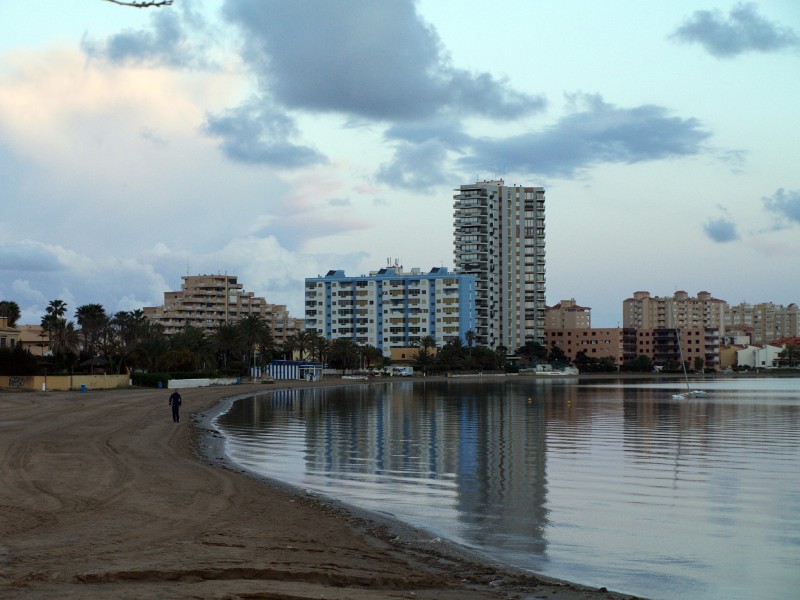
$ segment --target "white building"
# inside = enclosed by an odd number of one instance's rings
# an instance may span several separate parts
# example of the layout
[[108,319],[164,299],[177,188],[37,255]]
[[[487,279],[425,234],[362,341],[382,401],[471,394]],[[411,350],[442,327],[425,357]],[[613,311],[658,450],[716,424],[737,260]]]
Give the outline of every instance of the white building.
[[540,187],[506,186],[502,179],[460,186],[454,197],[454,248],[455,266],[458,273],[474,275],[476,283],[476,343],[493,348],[503,345],[512,352],[529,341],[544,343],[546,303],[545,297],[545,191]]
[[782,346],[763,345],[765,346],[749,346],[737,351],[737,366],[748,366],[752,368],[774,368],[777,360],[784,347]]
[[396,265],[356,277],[348,277],[342,270],[331,270],[323,277],[305,278],[305,331],[316,331],[328,339],[347,338],[359,345],[371,345],[381,350],[384,356],[390,356],[392,348],[405,348],[419,345],[420,339],[431,336],[439,348],[456,337],[466,344],[466,333],[474,328],[474,299],[475,281],[472,276],[451,273],[444,267],[432,269],[429,273],[422,273],[418,268],[405,273],[401,266]]

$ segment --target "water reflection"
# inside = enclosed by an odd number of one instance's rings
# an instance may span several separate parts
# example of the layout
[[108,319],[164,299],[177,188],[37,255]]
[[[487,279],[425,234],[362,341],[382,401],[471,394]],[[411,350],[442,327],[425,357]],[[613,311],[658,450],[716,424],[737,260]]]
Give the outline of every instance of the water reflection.
[[800,586],[800,461],[798,380],[756,384],[713,382],[708,399],[701,402],[674,401],[669,384],[638,383],[589,385],[521,379],[507,382],[400,382],[380,385],[281,391],[235,403],[231,411],[218,419],[232,458],[247,468],[375,510],[387,512],[436,533],[483,550],[508,563],[550,575],[658,598],[749,597],[740,573],[754,570],[759,582],[757,598],[779,598]]

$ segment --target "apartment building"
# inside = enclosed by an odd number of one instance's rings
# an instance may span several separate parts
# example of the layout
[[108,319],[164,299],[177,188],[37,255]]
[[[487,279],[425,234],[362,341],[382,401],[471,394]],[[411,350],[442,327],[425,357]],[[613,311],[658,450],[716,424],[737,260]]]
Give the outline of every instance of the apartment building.
[[416,268],[408,272],[396,264],[365,275],[350,277],[341,270],[331,270],[324,277],[305,278],[305,327],[307,331],[317,331],[328,339],[347,338],[360,345],[368,344],[380,349],[385,356],[390,356],[392,348],[406,348],[418,345],[421,339],[429,336],[434,339],[438,348],[456,337],[466,342],[466,333],[475,327],[475,278],[469,275],[449,273],[446,267],[434,268],[427,274]]
[[546,331],[565,329],[587,329],[591,328],[591,308],[579,306],[574,299],[562,300],[557,304],[546,309]]
[[182,277],[181,290],[164,292],[164,306],[152,307],[144,307],[143,312],[149,320],[163,324],[166,334],[174,334],[189,326],[209,331],[222,324],[233,323],[248,315],[258,315],[271,327],[276,343],[281,344],[288,338],[303,330],[303,319],[291,318],[285,305],[269,304],[264,298],[255,296],[253,292],[246,292],[236,276],[228,275],[195,275]]
[[722,336],[725,332],[725,302],[715,298],[707,291],[698,292],[697,297],[690,297],[686,291],[678,291],[671,297],[652,297],[648,291],[636,291],[633,297],[623,300],[623,327],[639,329],[669,329],[695,327],[717,328]]
[[454,197],[454,248],[455,268],[457,273],[470,275],[475,278],[476,343],[493,348],[503,345],[512,352],[529,341],[544,343],[545,317],[545,193],[542,187],[507,186],[502,179],[459,186]]
[[792,303],[787,306],[779,305],[769,302],[754,304],[743,303],[733,306],[726,305],[725,316],[725,333],[729,336],[741,335],[749,337],[751,344],[762,345],[770,343],[783,338],[800,336],[800,311],[797,304]]
[[681,365],[681,358],[693,368],[699,364],[705,369],[720,370],[720,356],[721,338],[719,329],[715,327],[692,326],[677,328],[672,327],[660,328],[623,328],[624,360],[630,360],[642,355],[650,358],[655,366],[664,366],[671,363],[677,365]]
[[591,328],[587,327],[571,328],[560,327],[554,328],[548,327],[545,332],[546,347],[550,350],[554,345],[562,350],[569,359],[574,362],[580,352],[585,352],[587,357],[596,359],[611,358],[617,366],[622,365],[624,356],[623,329],[619,328]]

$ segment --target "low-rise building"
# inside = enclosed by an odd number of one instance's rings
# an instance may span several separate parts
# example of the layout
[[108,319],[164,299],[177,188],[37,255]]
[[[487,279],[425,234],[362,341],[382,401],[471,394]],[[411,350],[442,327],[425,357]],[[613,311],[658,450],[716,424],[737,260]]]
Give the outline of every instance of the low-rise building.
[[548,349],[554,346],[560,348],[569,359],[574,362],[580,352],[585,352],[587,357],[596,359],[611,358],[618,367],[622,364],[624,355],[623,336],[623,329],[619,328],[547,328],[545,332],[546,345]]
[[360,276],[348,276],[341,270],[331,270],[325,276],[305,279],[305,331],[316,331],[327,339],[347,338],[359,345],[370,345],[380,349],[384,356],[390,356],[392,348],[409,348],[418,345],[423,338],[432,337],[437,348],[458,337],[466,344],[466,334],[475,327],[475,278],[470,275],[449,273],[446,267],[433,268],[427,274],[416,268],[407,273],[397,264]]
[[20,336],[20,342],[23,348],[27,350],[34,356],[42,357],[51,355],[49,333],[45,331],[41,325],[17,325]]
[[737,362],[738,366],[742,367],[746,366],[752,368],[773,368],[777,366],[780,355],[784,348],[783,346],[764,345],[760,346],[750,345],[737,351]]
[[13,349],[16,345],[20,343],[20,331],[15,327],[10,327],[8,324],[8,317],[0,317],[0,348],[7,349]]
[[713,327],[686,327],[681,329],[671,328],[625,328],[623,336],[625,361],[641,356],[648,356],[656,367],[671,364],[681,365],[681,357],[693,369],[696,365],[706,369],[720,370],[720,334],[718,329]]

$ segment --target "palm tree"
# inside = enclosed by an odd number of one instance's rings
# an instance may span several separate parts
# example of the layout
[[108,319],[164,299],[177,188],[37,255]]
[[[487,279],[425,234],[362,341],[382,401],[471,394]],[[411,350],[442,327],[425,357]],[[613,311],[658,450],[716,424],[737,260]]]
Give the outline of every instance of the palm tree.
[[362,355],[364,359],[366,369],[371,368],[372,364],[383,360],[383,353],[379,349],[374,346],[367,344],[362,349]]
[[358,348],[354,342],[348,338],[337,338],[331,342],[329,361],[330,367],[340,369],[344,372],[347,369],[352,369],[357,367],[358,357]]
[[182,331],[171,336],[169,340],[174,362],[182,368],[188,370],[204,370],[216,364],[213,347],[204,330],[188,324]]
[[129,356],[131,356],[142,339],[145,323],[148,322],[141,309],[137,309],[132,311],[120,311],[115,314],[110,321],[110,326],[116,339],[115,350],[119,360],[117,367],[117,373],[121,373],[123,368],[127,364]]
[[149,372],[156,372],[160,369],[166,354],[169,349],[169,342],[164,330],[164,326],[159,323],[155,323],[145,319],[142,323],[139,333],[139,339],[134,352],[134,356],[138,362],[146,367]]
[[237,358],[242,348],[242,343],[241,330],[234,324],[223,323],[215,327],[211,334],[211,339],[212,345],[220,356],[223,367],[227,368],[229,358]]
[[465,336],[469,352],[471,355],[472,349],[476,339],[476,334],[472,329],[466,332]]
[[430,364],[432,360],[433,356],[429,349],[425,345],[420,345],[419,349],[413,353],[412,358],[416,366],[420,367],[425,374],[427,369]]
[[102,330],[107,326],[108,320],[103,306],[99,304],[87,304],[78,307],[75,312],[75,316],[80,327],[84,354],[89,358],[94,358],[97,353],[97,348]]
[[55,299],[50,301],[46,310],[47,315],[51,315],[61,319],[66,313],[67,305],[63,301],[58,299]]
[[14,328],[21,315],[20,309],[17,303],[13,301],[4,300],[0,302],[0,317],[6,317],[8,326]]
[[259,341],[263,338],[264,328],[268,326],[261,316],[257,314],[248,314],[239,320],[237,324],[244,349],[244,354],[243,359],[247,365],[254,365],[255,356]]
[[266,322],[261,332],[261,336],[257,341],[259,352],[259,364],[263,367],[273,359],[275,353],[276,347],[275,339],[273,335],[272,329]]
[[48,332],[48,343],[54,357],[59,358],[66,354],[69,348],[74,348],[77,344],[72,344],[73,339],[74,324],[70,323],[71,327],[68,327],[67,321],[63,318],[68,306],[62,301],[57,299],[49,302],[46,313],[41,320],[41,325],[44,331]]
[[309,355],[310,359],[317,362],[324,363],[327,356],[330,351],[331,344],[329,340],[316,329],[312,329],[307,332],[310,338],[309,345],[310,354]]
[[307,354],[311,351],[312,345],[315,338],[312,332],[301,331],[289,337],[284,345],[284,350],[292,355],[295,351],[298,355],[298,360],[303,360],[307,358]]

